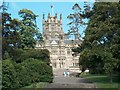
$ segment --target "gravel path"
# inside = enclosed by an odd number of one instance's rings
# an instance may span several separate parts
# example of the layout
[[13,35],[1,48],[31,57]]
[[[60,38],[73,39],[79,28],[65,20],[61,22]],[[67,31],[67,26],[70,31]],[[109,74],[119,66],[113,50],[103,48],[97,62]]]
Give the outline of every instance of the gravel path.
[[63,73],[65,70],[58,70],[54,71],[54,78],[53,83],[49,84],[47,84],[45,90],[51,90],[49,89],[54,90],[55,87],[55,89],[58,88],[67,88],[71,89],[76,88],[89,88],[90,89],[91,87],[91,90],[97,90],[96,86],[95,85],[95,84],[88,82],[82,78],[70,77],[65,77],[64,78]]
[[95,89],[96,90],[96,86],[92,83],[86,83],[86,81],[85,80],[81,78],[69,77],[64,77],[60,76],[62,77],[57,76],[55,77],[54,78],[53,83],[49,84],[46,85],[46,88],[92,88],[92,90]]

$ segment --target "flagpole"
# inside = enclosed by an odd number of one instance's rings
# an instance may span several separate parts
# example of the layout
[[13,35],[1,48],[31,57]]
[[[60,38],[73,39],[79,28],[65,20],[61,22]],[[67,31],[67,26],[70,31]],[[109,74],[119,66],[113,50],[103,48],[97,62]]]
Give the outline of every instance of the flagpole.
[[53,17],[53,5],[51,5],[51,14]]

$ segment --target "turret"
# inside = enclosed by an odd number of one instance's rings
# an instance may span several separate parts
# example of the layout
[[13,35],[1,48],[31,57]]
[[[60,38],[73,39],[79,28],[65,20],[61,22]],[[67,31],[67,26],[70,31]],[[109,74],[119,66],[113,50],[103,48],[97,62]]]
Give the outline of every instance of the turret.
[[60,14],[60,22],[62,25],[62,14]]
[[48,20],[50,17],[50,13],[48,13]]
[[48,23],[50,23],[50,13],[48,13]]
[[45,14],[43,14],[43,19],[45,19]]
[[57,12],[55,15],[55,23],[57,23]]
[[55,18],[57,18],[57,12],[55,15]]

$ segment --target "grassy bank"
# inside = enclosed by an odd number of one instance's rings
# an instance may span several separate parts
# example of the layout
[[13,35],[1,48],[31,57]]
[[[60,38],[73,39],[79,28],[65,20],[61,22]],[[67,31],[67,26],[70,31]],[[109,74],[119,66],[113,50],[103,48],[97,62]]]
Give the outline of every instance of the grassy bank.
[[98,88],[119,88],[120,90],[120,81],[118,76],[114,76],[113,78],[113,82],[111,83],[110,84],[109,77],[106,75],[81,75],[81,77],[85,78],[88,82],[92,82],[96,84]]
[[[45,86],[49,83],[45,82],[38,82],[40,83],[35,83],[30,85],[30,86],[23,87],[22,89],[26,89],[33,88],[40,88],[38,89],[42,88],[41,89],[45,88]],[[21,90],[21,89],[20,88],[20,90]]]

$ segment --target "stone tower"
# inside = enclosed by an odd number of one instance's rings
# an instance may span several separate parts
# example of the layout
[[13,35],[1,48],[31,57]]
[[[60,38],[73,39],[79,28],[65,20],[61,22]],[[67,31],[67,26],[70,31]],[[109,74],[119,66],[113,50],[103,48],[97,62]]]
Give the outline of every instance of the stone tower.
[[43,37],[45,43],[45,47],[50,51],[51,55],[51,62],[54,68],[61,68],[66,64],[64,63],[65,57],[65,53],[64,49],[65,51],[64,37],[64,33],[62,29],[62,15],[61,13],[58,20],[57,16],[57,12],[55,15],[56,16],[50,16],[50,13],[48,13],[48,18],[49,19],[45,20],[45,16],[43,13],[43,35],[44,39]]
[[73,54],[72,49],[73,47],[77,47],[81,42],[82,41],[74,40],[70,40],[67,38],[65,38],[65,35],[63,31],[62,24],[62,14],[58,15],[57,16],[57,12],[54,16],[52,14],[51,16],[49,12],[46,20],[45,17],[44,13],[43,15],[42,25],[43,27],[43,36],[44,44],[37,43],[36,48],[39,49],[48,49],[50,53],[50,58],[51,64],[53,68],[53,70],[56,69],[64,69],[75,70],[79,70],[79,55],[74,57]]
[[62,28],[62,14],[60,14],[60,18],[58,21],[57,14],[56,12],[55,16],[50,16],[50,13],[48,13],[48,18],[49,19],[45,20],[45,16],[43,13],[43,36],[45,41],[50,40],[57,39],[55,40],[64,38],[64,34]]

